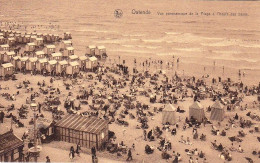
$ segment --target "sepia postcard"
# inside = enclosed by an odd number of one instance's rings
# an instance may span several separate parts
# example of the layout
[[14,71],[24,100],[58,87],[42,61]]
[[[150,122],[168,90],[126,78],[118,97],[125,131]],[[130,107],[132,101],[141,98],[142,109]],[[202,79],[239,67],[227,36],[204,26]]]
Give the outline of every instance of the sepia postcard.
[[220,163],[224,162],[243,163],[260,163],[260,2],[245,0],[129,0],[101,0],[97,1],[85,0],[0,0],[0,162],[73,162],[96,163],[123,163],[127,162],[140,163]]

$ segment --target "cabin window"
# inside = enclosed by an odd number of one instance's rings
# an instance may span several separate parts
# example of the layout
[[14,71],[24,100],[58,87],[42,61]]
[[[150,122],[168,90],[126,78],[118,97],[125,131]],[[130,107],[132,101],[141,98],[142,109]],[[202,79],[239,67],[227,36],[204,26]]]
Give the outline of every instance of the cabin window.
[[104,139],[104,132],[101,133],[101,138]]

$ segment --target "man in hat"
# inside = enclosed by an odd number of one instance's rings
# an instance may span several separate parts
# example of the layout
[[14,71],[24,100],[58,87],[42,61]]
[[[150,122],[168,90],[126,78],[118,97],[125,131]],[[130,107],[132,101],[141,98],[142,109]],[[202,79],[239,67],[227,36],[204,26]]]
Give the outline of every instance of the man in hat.
[[131,149],[129,149],[128,152],[128,159],[127,157],[126,161],[133,160],[132,155]]

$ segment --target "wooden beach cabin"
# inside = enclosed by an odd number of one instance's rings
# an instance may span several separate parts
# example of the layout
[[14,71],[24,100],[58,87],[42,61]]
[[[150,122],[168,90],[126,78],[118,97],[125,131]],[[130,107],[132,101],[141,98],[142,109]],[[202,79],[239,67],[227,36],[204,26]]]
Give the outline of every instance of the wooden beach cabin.
[[78,143],[83,147],[89,148],[89,149],[93,147],[93,146],[98,150],[102,149],[102,145],[108,141],[108,132],[109,124],[108,126],[109,121],[92,117],[86,117],[74,114],[67,114],[59,121],[55,124],[55,136],[58,141],[63,141],[71,143]]
[[58,34],[54,34],[53,36],[53,40],[52,41],[54,42],[58,42],[60,37],[59,36]]
[[15,38],[13,37],[11,37],[7,39],[7,44],[10,46],[14,46],[16,42],[15,43]]
[[37,38],[42,38],[43,36],[43,34],[41,33],[37,33],[36,37],[37,35]]
[[0,36],[0,45],[1,45],[5,44],[5,40],[7,40],[2,36]]
[[72,62],[70,62],[66,69],[66,73],[69,75],[74,75],[79,73],[79,63],[76,61]]
[[80,56],[79,59],[79,64],[80,70],[81,70],[85,71],[86,67],[86,62],[88,61],[88,57],[84,56]]
[[25,70],[26,68],[27,59],[28,61],[29,57],[26,56],[25,57],[21,57],[18,61],[17,66],[17,68],[21,70]]
[[52,53],[50,59],[52,60],[61,61],[62,59],[62,53],[58,52],[54,53]]
[[44,49],[45,55],[46,53],[49,57],[52,53],[55,53],[56,46],[54,45],[46,45]]
[[64,40],[67,40],[72,39],[71,33],[69,32],[65,32],[64,35]]
[[8,44],[5,44],[0,46],[0,51],[9,51],[10,47]]
[[30,37],[32,36],[28,35],[25,35],[23,38],[23,43],[25,44],[30,43]]
[[20,57],[18,56],[14,56],[13,58],[12,56],[10,63],[12,63],[14,67],[14,69],[18,68],[18,62],[20,59]]
[[86,51],[86,56],[94,56],[95,54],[95,52],[96,46],[92,45],[88,45],[90,46],[87,46]]
[[45,55],[44,51],[36,51],[35,54],[35,56],[39,59],[45,58],[46,55]]
[[106,50],[107,49],[103,46],[97,46],[95,50],[95,55],[98,59],[102,59],[107,57]]
[[36,64],[36,67],[37,71],[41,72],[42,74],[43,70],[47,70],[48,60],[45,58],[41,59],[39,59]]
[[47,70],[50,74],[51,72],[51,75],[54,75],[56,73],[56,69],[57,61],[55,60],[50,60],[49,62],[48,60]]
[[71,47],[72,45],[72,41],[70,40],[63,40],[61,44],[61,48],[66,49],[66,47]]
[[14,66],[10,63],[4,63],[6,64],[2,64],[1,68],[1,72],[0,70],[1,73],[0,76],[5,77],[12,76],[14,73]]
[[21,34],[15,34],[15,36],[16,42],[20,44],[23,43],[23,38]]
[[64,55],[62,56],[67,57],[74,55],[74,48],[72,47],[66,47],[64,51]]
[[26,70],[29,71],[36,71],[36,64],[38,60],[38,58],[37,57],[33,57],[32,59],[32,57],[28,59],[26,65]]
[[30,40],[30,42],[35,42],[35,41],[37,37],[36,35],[31,35]]
[[4,58],[4,62],[8,63],[11,62],[12,57],[16,56],[15,55],[15,52],[13,51],[9,51],[11,52],[5,52]]
[[97,68],[98,65],[97,58],[93,56],[94,57],[90,57],[86,63],[86,69],[91,70],[95,70],[93,69]]
[[36,44],[31,42],[32,43],[27,43],[25,47],[25,51],[30,52],[34,51],[36,46]]
[[73,55],[69,56],[69,62],[79,61],[78,60],[79,57],[76,55]]
[[38,36],[34,42],[36,46],[40,46],[44,45],[43,38],[40,38]]
[[60,60],[57,64],[57,71],[56,69],[57,74],[64,75],[66,74],[66,69],[68,65],[68,62],[65,60],[61,61]]
[[22,162],[23,160],[23,149],[24,145],[22,140],[15,135],[14,135],[13,131],[9,131],[1,135],[0,136],[0,162]]

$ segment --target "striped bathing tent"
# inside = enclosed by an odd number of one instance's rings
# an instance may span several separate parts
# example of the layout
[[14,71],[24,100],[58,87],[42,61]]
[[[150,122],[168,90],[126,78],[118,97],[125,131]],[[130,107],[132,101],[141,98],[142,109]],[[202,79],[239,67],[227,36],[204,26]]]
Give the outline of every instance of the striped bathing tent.
[[176,109],[172,104],[168,104],[163,110],[162,115],[162,123],[165,124],[168,122],[170,125],[171,123],[171,125],[176,123]]
[[211,107],[211,111],[210,120],[222,121],[224,118],[225,113],[224,108],[224,106],[218,101],[216,101]]
[[199,122],[202,122],[205,116],[205,114],[203,106],[197,101],[193,103],[189,108],[189,118],[193,117],[195,119]]

